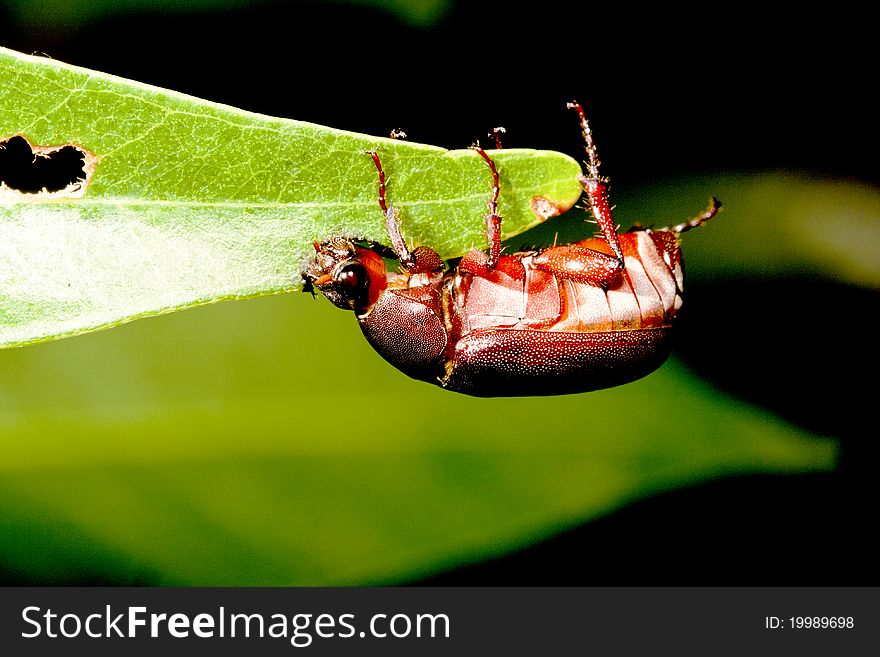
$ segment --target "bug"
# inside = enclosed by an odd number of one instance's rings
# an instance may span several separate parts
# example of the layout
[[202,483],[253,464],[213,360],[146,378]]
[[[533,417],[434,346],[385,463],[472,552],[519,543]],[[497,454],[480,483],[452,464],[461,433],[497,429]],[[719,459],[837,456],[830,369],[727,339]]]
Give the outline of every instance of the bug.
[[[471,147],[484,159],[493,181],[485,219],[489,251],[471,250],[456,265],[447,267],[437,253],[424,245],[410,251],[401,232],[398,210],[387,202],[385,173],[377,150],[367,151],[378,173],[378,199],[392,247],[336,236],[314,245],[316,254],[303,273],[304,291],[320,290],[335,306],[354,311],[366,339],[383,358],[409,376],[457,392],[479,397],[551,395],[584,392],[620,385],[641,378],[658,368],[667,359],[674,320],[682,305],[683,280],[680,235],[717,215],[721,203],[713,197],[704,213],[679,225],[662,229],[636,228],[619,235],[609,201],[608,180],[599,176],[599,162],[589,123],[580,104],[573,102],[567,106],[577,112],[588,157],[580,181],[601,236],[538,250],[501,253],[500,176],[493,160],[477,143]],[[384,257],[399,261],[401,272],[388,271]]]

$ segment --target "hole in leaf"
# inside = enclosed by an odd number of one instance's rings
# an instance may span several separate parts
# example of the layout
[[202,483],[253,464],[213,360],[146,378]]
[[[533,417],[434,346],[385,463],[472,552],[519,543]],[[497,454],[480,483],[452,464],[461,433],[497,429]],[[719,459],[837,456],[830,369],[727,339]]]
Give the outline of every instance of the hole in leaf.
[[25,194],[50,194],[62,196],[81,196],[94,166],[95,157],[87,151],[73,145],[49,147],[32,146],[29,141],[20,135],[16,135],[0,142],[0,191],[10,191]]

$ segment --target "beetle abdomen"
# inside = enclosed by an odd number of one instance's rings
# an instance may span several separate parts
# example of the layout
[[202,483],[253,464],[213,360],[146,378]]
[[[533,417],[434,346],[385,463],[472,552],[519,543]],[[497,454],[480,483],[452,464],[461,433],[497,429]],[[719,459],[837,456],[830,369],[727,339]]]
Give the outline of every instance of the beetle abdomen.
[[[563,273],[544,271],[531,252],[506,257],[520,261],[522,273],[518,275],[513,263],[505,263],[505,272],[493,272],[487,276],[458,274],[454,288],[455,332],[447,351],[446,375],[440,380],[443,387],[477,396],[509,396],[582,392],[615,386],[641,378],[659,367],[668,356],[672,320],[681,305],[680,259],[649,231],[640,230],[619,236],[625,267],[615,283],[606,289],[567,278]],[[592,239],[576,243],[577,248],[608,251],[607,241]],[[669,248],[677,248],[677,241],[673,235]]]
[[[652,232],[641,230],[619,236],[625,263],[625,269],[607,289],[568,278],[560,273],[544,271],[532,252],[503,257],[506,272],[497,270],[485,275],[461,273],[454,280],[454,306],[459,336],[486,329],[511,328],[519,330],[540,329],[556,332],[600,332],[667,327],[681,305],[681,266],[654,236],[669,231]],[[608,249],[606,241],[590,238],[572,246],[599,251]]]
[[[662,327],[668,325],[681,306],[680,261],[671,265],[653,237],[654,233],[645,230],[620,235],[620,243],[626,265],[617,282],[606,290],[594,285],[583,284],[570,280],[561,280],[562,312],[550,329],[554,331],[605,331]],[[602,248],[605,243],[599,240],[586,240],[576,245],[594,249]]]
[[615,386],[641,378],[658,368],[667,358],[670,348],[670,327],[648,329],[600,332],[551,332],[539,330],[503,329],[477,331],[461,338],[456,344],[453,360],[441,385],[452,390],[481,397],[549,395],[584,392]]

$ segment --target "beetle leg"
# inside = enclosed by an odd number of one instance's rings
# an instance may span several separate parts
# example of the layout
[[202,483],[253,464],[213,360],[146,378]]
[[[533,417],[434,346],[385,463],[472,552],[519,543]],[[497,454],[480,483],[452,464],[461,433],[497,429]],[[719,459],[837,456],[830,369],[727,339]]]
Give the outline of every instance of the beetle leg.
[[568,279],[579,283],[595,285],[607,290],[617,279],[623,270],[622,259],[599,251],[576,245],[564,245],[547,248],[532,259],[532,263],[537,268],[551,273],[563,279]]
[[501,135],[506,134],[506,130],[503,126],[499,126],[494,128],[489,132],[489,136],[494,140],[496,150],[501,150],[502,148]]
[[[478,153],[490,168],[493,183],[492,192],[487,203],[489,212],[484,216],[487,228],[487,237],[489,244],[489,256],[486,264],[491,269],[495,268],[501,253],[501,226],[502,218],[498,211],[498,203],[500,195],[500,183],[498,171],[494,162],[478,143],[474,143],[470,148]],[[500,144],[499,134],[503,132],[503,128],[495,128],[493,134]]]
[[392,205],[388,205],[386,199],[386,176],[376,148],[364,152],[374,161],[378,174],[378,199],[379,205],[385,217],[385,222],[394,252],[403,267],[408,271],[412,270],[415,263],[407,247],[400,228],[399,213]]
[[672,230],[678,233],[682,233],[697,227],[701,225],[717,215],[721,208],[722,204],[717,198],[713,197],[709,200],[709,205],[705,211],[696,217],[679,225],[672,227]]
[[[437,253],[428,247],[419,246],[410,253],[400,228],[399,211],[387,202],[386,195],[386,176],[376,148],[365,152],[374,161],[378,174],[378,199],[379,205],[385,217],[385,222],[391,242],[393,253],[407,272],[413,274],[438,271],[444,268],[443,261]],[[381,249],[373,249],[380,255],[384,256],[386,247],[382,246]]]
[[603,236],[607,242],[613,254],[619,262],[619,269],[625,268],[616,225],[614,221],[612,209],[609,201],[607,180],[600,177],[599,172],[599,161],[591,130],[582,107],[579,103],[573,101],[568,103],[567,107],[576,111],[579,116],[588,159],[586,163],[588,175],[580,177],[580,181],[588,197],[591,209]]

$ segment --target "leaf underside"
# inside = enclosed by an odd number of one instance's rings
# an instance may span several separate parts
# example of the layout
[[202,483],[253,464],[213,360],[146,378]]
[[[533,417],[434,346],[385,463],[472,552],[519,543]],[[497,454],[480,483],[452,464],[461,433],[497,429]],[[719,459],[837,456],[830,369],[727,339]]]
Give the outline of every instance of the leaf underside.
[[[15,346],[110,326],[135,318],[225,299],[241,299],[300,288],[300,273],[314,242],[336,234],[388,242],[378,205],[376,170],[363,150],[378,147],[389,179],[389,200],[400,209],[405,236],[413,244],[429,245],[448,258],[485,245],[483,220],[490,188],[489,172],[476,153],[357,134],[302,122],[259,115],[45,59],[0,49],[0,140],[21,134],[34,146],[49,147],[72,144],[95,155],[94,171],[81,198],[60,198],[56,195],[0,193],[0,346]],[[536,197],[559,213],[571,207],[580,195],[578,163],[561,153],[509,148],[493,154],[501,173],[505,238],[523,231],[546,218],[532,208]]]

